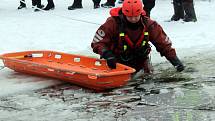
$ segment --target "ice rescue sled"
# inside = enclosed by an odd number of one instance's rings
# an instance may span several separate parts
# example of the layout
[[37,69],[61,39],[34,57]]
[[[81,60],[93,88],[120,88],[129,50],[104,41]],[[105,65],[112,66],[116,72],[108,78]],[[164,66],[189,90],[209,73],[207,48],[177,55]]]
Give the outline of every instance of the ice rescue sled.
[[116,69],[111,69],[106,65],[106,61],[104,60],[94,58],[80,55],[70,54],[60,52],[50,51],[25,51],[23,52],[7,53],[0,56],[3,61],[4,65],[9,68],[18,72],[41,76],[51,77],[66,81],[82,86],[99,91],[108,89],[117,88],[126,85],[132,73],[135,72],[135,69],[118,63]]

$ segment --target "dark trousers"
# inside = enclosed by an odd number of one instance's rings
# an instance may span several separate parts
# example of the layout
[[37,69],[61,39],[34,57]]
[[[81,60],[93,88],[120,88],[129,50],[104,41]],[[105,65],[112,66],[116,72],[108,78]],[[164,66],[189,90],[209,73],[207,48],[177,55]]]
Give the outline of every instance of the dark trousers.
[[183,18],[186,19],[193,19],[197,20],[196,17],[195,11],[194,8],[193,0],[173,0],[174,11],[174,15],[177,17]]
[[150,17],[150,13],[152,9],[153,7],[154,9],[155,4],[155,0],[142,0],[142,1],[144,5],[144,9],[146,13],[147,16]]
[[[32,0],[32,6],[42,7],[41,6],[41,0]],[[25,0],[20,0],[20,6],[26,6]]]

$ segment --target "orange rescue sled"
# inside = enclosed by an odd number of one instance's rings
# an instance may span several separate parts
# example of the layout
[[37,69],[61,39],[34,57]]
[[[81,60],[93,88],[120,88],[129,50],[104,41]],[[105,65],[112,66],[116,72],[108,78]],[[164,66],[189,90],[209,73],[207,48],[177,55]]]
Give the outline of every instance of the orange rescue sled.
[[60,52],[48,51],[23,51],[25,52],[7,53],[0,56],[3,61],[4,65],[9,68],[18,72],[42,76],[51,77],[63,80],[82,86],[99,91],[120,87],[126,85],[132,74],[136,69],[117,63],[117,68],[112,70],[108,68],[105,60],[98,59],[85,56],[70,54]]

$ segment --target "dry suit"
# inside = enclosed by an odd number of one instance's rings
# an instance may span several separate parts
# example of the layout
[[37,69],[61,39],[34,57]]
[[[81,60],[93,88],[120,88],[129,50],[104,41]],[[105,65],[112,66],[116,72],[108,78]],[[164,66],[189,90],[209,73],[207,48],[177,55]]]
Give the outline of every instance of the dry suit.
[[[151,73],[152,69],[149,62],[149,54],[151,50],[150,42],[155,46],[157,51],[159,52],[161,56],[165,56],[167,60],[169,60],[174,66],[179,65],[183,66],[179,59],[177,58],[175,49],[172,47],[172,43],[162,28],[157,22],[152,20],[146,16],[144,12],[142,13],[140,21],[137,23],[130,23],[125,17],[122,12],[121,7],[115,8],[110,11],[111,17],[107,18],[106,22],[98,28],[92,41],[91,46],[94,52],[98,54],[103,58],[106,58],[103,56],[111,56],[116,59],[117,62],[127,65],[134,68],[138,71],[143,69],[145,73]],[[180,71],[184,70],[182,68]]]

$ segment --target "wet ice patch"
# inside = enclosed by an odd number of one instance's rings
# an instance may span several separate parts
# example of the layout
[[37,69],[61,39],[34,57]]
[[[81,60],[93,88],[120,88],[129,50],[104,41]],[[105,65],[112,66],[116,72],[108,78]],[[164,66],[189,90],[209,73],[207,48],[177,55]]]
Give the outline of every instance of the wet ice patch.
[[168,93],[170,91],[167,89],[160,89],[160,94]]
[[184,95],[184,93],[181,88],[175,88],[173,89],[174,91],[175,97],[183,97]]
[[206,92],[211,98],[215,99],[215,86],[211,86],[204,84],[202,84],[203,88],[202,87],[202,91]]

